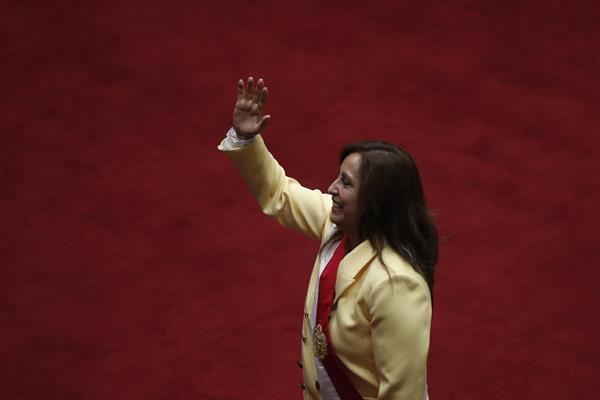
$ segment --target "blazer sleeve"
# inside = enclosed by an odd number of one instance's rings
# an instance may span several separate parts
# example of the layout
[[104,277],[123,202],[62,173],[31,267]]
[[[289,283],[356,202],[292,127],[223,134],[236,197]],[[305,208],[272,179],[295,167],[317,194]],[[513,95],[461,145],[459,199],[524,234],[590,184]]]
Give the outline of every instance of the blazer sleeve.
[[284,170],[278,163],[267,149],[261,136],[257,135],[254,140],[243,147],[224,151],[233,162],[247,184],[265,214],[271,216],[284,226],[298,231],[314,239],[321,240],[331,205],[331,197],[317,190],[311,190],[304,187],[295,180],[286,176]]
[[429,344],[429,337],[431,318],[431,303],[428,289],[414,275],[393,273],[390,278],[379,282],[372,287],[370,306],[372,342],[373,355],[379,380],[379,390],[377,399],[412,400],[422,400],[424,395],[426,383],[426,367]]

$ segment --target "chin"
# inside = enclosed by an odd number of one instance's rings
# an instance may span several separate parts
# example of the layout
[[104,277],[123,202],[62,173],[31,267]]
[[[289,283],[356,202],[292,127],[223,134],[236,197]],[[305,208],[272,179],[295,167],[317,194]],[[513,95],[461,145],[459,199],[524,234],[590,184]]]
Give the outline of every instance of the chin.
[[336,215],[330,214],[329,218],[331,222],[335,224],[336,225],[338,229],[343,230],[342,223],[343,223],[343,219]]

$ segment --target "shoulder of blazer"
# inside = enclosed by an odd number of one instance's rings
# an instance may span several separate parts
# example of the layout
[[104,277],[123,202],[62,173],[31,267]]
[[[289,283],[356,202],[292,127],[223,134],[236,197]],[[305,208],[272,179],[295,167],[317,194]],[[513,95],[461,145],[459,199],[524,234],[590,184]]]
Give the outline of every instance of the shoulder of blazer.
[[401,276],[402,278],[412,281],[416,284],[429,295],[429,289],[424,277],[420,274],[405,260],[389,246],[385,246],[382,252],[382,258],[385,263],[385,266],[378,257],[374,259],[366,272],[365,281],[370,286],[376,286],[382,282],[389,281],[393,277],[397,278]]

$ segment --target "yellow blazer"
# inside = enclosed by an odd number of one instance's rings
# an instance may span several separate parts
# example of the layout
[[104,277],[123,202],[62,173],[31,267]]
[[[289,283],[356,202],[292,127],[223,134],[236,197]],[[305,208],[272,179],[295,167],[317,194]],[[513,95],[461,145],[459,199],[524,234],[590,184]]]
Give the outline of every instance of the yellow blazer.
[[[332,344],[339,358],[347,368],[349,378],[364,399],[423,400],[427,378],[426,367],[428,353],[432,310],[430,293],[425,280],[391,248],[385,247],[382,255],[388,270],[375,256],[375,252],[368,241],[363,241],[342,259],[337,274],[334,304],[329,327]],[[333,228],[329,215],[332,203],[331,196],[302,186],[295,180],[286,176],[283,169],[268,151],[259,134],[251,144],[227,152],[258,201],[264,213],[273,217],[284,226],[297,230],[323,243]],[[317,256],[309,282],[304,309],[301,337],[302,345],[301,364],[304,380],[301,385],[304,399],[321,399],[318,387],[310,321],[313,300],[319,272],[319,256]]]

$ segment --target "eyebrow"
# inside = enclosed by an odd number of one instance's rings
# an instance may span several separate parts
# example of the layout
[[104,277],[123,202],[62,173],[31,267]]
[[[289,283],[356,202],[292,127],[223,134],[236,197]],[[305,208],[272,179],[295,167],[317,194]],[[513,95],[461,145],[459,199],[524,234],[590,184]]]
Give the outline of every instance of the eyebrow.
[[343,177],[349,180],[353,183],[354,183],[354,179],[349,175],[345,172],[341,171],[341,173],[342,177]]

